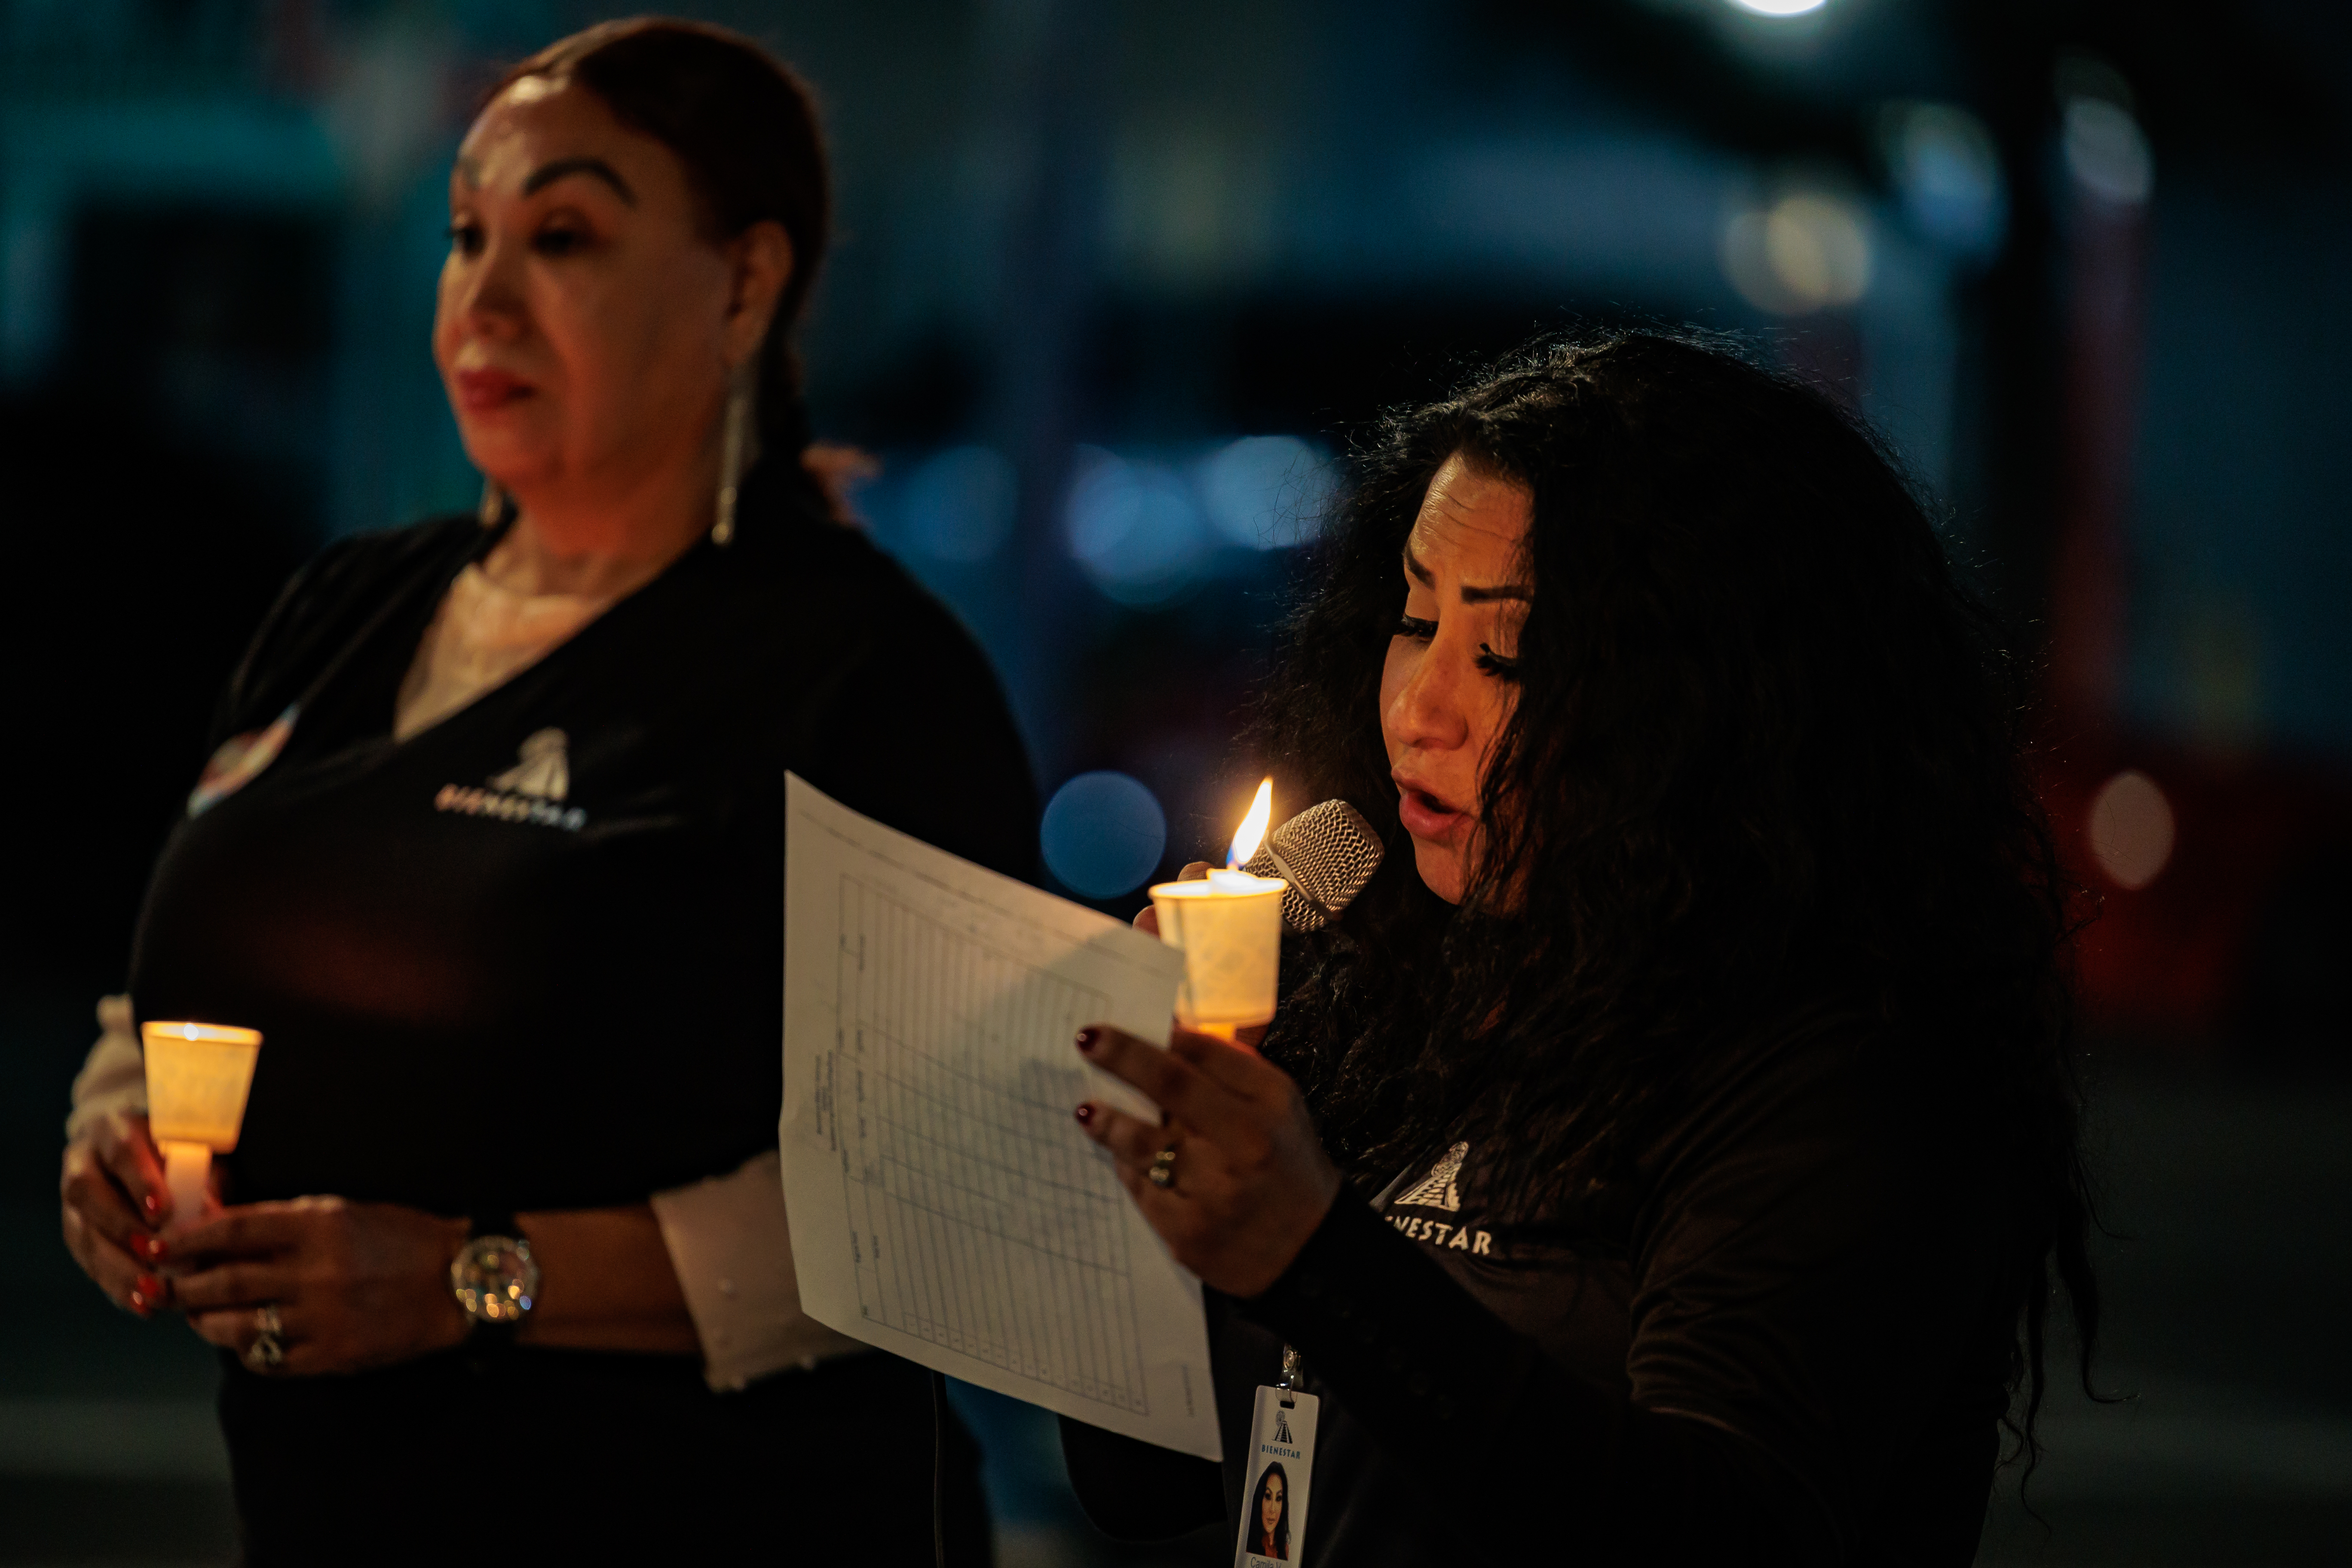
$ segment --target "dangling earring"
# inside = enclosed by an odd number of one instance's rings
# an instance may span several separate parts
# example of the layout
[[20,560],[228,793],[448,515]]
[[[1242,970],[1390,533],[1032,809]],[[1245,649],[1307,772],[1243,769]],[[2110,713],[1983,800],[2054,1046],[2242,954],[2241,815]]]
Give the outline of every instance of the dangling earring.
[[724,548],[734,538],[740,481],[749,460],[753,380],[756,360],[738,367],[730,376],[730,390],[723,418],[722,447],[715,523],[709,533],[714,543]]
[[482,527],[495,527],[503,516],[507,497],[497,481],[486,475],[478,509],[478,518]]

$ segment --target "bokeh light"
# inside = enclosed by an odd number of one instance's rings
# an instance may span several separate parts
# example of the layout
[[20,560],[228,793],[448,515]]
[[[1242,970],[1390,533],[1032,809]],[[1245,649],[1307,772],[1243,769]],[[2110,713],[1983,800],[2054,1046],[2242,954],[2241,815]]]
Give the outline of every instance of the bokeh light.
[[2107,780],[2093,799],[2087,826],[2093,856],[2102,872],[2121,889],[2137,891],[2151,884],[2168,865],[2175,846],[2176,824],[2171,805],[2158,784],[2145,773],[2128,769]]
[[1873,254],[1866,216],[1856,203],[1830,192],[1809,191],[1789,194],[1768,208],[1740,212],[1725,226],[1720,258],[1726,277],[1748,303],[1775,314],[1793,315],[1856,302],[1867,292],[1873,271]]
[[1758,16],[1779,18],[1801,16],[1821,10],[1827,0],[1728,0],[1737,9]]
[[1116,602],[1143,607],[1175,599],[1197,579],[1210,546],[1207,527],[1190,489],[1181,478],[1160,463],[1129,460],[1097,448],[1081,448],[1066,509],[1067,535],[1072,553],[1095,586]]
[[1220,536],[1234,544],[1262,551],[1292,547],[1310,542],[1318,533],[1337,485],[1328,464],[1314,447],[1293,436],[1244,437],[1217,449],[1200,464],[1199,484],[1209,519]]
[[1971,257],[1986,258],[1998,251],[2007,226],[2007,194],[1996,142],[1983,122],[1967,109],[1947,103],[1908,102],[1891,107],[1882,118],[1883,153],[1907,215],[1919,231],[1946,247]]
[[1051,873],[1070,889],[1090,899],[1111,899],[1140,887],[1159,866],[1167,844],[1165,812],[1149,788],[1128,774],[1107,770],[1076,774],[1054,794],[1045,811],[1040,832],[1043,856]]
[[986,447],[965,446],[948,448],[926,458],[908,479],[900,499],[900,529],[910,548],[933,559],[973,564],[992,557],[1010,537],[1015,513],[1018,482],[1012,464],[999,453]]
[[2063,144],[2065,164],[2075,181],[2098,198],[2117,205],[2137,205],[2147,201],[2152,193],[2154,172],[2152,153],[2137,119],[2127,107],[2105,98],[2077,96],[2067,103],[2063,116]]

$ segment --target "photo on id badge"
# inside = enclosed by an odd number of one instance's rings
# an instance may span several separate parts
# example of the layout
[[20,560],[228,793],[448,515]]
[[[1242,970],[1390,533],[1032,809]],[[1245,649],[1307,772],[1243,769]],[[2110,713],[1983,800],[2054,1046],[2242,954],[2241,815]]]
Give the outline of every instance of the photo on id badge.
[[1255,1568],[1269,1563],[1297,1563],[1304,1561],[1312,1458],[1318,1404],[1318,1397],[1291,1389],[1260,1386],[1257,1393],[1251,1434],[1248,1492],[1244,1496],[1235,1568]]

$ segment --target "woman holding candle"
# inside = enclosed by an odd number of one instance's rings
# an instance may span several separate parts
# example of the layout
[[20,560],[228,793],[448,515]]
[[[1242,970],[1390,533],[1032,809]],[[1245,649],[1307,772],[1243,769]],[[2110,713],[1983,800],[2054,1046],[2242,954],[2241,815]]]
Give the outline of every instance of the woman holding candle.
[[1065,1422],[1066,1458],[1083,1500],[1114,1534],[1157,1534],[1241,1512],[1253,1388],[1275,1383],[1288,1346],[1321,1410],[1309,1515],[1293,1521],[1293,1553],[1326,1568],[1433,1562],[1459,1553],[1455,1458],[1480,1456],[1479,1499],[1496,1560],[1968,1563],[2014,1394],[2027,1391],[2015,1434],[2030,1450],[2053,1286],[2071,1294],[2085,1373],[2097,1315],[2064,1034],[2064,889],[2021,765],[2005,665],[1912,494],[1873,440],[1831,403],[1702,340],[1638,332],[1536,351],[1389,428],[1291,638],[1265,730],[1299,799],[1349,798],[1387,833],[1393,851],[1344,921],[1285,955],[1294,973],[1262,1052],[1179,1028],[1169,1051],[1091,1027],[1078,1047],[1166,1108],[1159,1126],[1091,1101],[1077,1110],[1162,1237],[1210,1288],[1225,1470]]
[[812,470],[792,337],[827,239],[826,168],[806,91],[754,45],[714,27],[646,20],[592,28],[519,66],[493,93],[458,153],[434,345],[467,450],[491,483],[482,513],[335,545],[289,586],[225,695],[213,759],[157,868],[131,965],[138,1019],[203,1019],[258,1029],[266,1040],[216,1215],[174,1215],[140,1106],[130,1007],[103,1008],[110,1037],[85,1074],[64,1174],[66,1238],[96,1280],[134,1311],[175,1308],[227,1354],[221,1402],[248,1562],[422,1561],[488,1539],[529,1558],[705,1562],[749,1549],[890,1563],[982,1560],[988,1549],[972,1448],[919,1370],[838,1337],[798,1314],[776,1168],[784,769],[903,830],[1017,875],[1030,869],[1034,801],[1018,736],[982,657],[944,611],[835,515]]

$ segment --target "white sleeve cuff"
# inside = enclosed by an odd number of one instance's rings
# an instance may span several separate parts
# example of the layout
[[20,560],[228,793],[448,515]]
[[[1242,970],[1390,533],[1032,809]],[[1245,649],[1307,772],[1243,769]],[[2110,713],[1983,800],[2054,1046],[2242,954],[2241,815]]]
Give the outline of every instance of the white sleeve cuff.
[[782,1185],[780,1154],[772,1149],[752,1159],[733,1173],[654,1194],[650,1200],[704,1351],[706,1379],[714,1390],[732,1391],[770,1373],[869,1348],[808,1318],[800,1308]]
[[143,1113],[147,1108],[142,1049],[133,1023],[131,1001],[127,995],[102,996],[97,1006],[97,1018],[101,1030],[73,1085],[70,1112],[66,1124],[67,1141],[72,1142],[98,1119],[120,1110]]

